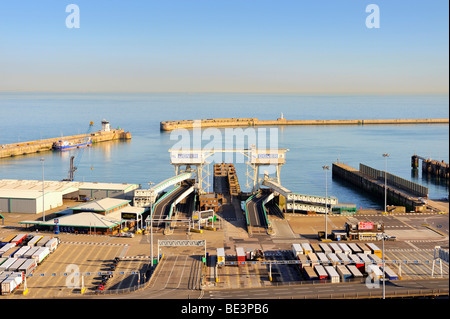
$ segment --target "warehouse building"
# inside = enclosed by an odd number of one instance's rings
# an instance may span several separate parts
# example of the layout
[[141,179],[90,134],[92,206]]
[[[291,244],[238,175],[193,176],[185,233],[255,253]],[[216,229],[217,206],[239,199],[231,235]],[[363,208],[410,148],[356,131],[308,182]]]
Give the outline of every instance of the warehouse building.
[[2,179],[0,182],[0,210],[9,213],[28,213],[33,214],[42,213],[43,187],[45,195],[44,200],[45,210],[52,209],[63,205],[63,199],[91,200],[108,198],[133,199],[134,190],[140,187],[138,184],[110,183],[78,182],[58,181],[45,181],[43,186],[43,181],[33,180],[16,180]]

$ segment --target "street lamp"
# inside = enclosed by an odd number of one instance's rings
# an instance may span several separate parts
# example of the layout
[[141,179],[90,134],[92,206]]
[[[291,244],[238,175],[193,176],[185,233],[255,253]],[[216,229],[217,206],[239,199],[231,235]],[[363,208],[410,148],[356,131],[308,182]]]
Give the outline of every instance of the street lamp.
[[325,186],[326,184],[325,191],[326,189],[325,200],[325,240],[327,240],[327,216],[328,208],[327,191],[327,171],[329,170],[329,166],[326,165],[322,166],[322,167],[325,172],[326,181]]
[[40,160],[42,164],[42,197],[43,218],[43,222],[45,222],[45,193],[44,176],[44,164],[45,160],[46,159],[42,158]]

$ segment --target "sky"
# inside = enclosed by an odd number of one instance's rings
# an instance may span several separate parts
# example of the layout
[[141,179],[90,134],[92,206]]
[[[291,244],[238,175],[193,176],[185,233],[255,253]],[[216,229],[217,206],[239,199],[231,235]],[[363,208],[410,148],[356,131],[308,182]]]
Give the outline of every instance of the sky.
[[[422,1],[410,0],[212,0],[0,0],[0,91],[87,92],[217,92],[350,94],[429,93],[449,93],[449,2],[445,0]],[[376,4],[379,9],[379,28],[368,28],[366,22],[368,4]],[[79,9],[79,28],[68,28],[65,21],[71,13],[65,12],[68,4],[76,4]]]

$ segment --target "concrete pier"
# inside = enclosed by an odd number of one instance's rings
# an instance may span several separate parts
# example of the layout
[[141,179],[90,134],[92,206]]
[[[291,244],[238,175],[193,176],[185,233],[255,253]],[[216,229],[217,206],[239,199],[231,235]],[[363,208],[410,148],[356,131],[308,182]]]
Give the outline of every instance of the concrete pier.
[[[381,199],[384,199],[385,193],[384,174],[381,178],[375,178],[343,163],[333,163],[332,168],[333,177],[341,178],[349,182],[359,188]],[[396,177],[395,182],[388,180],[387,191],[387,201],[389,205],[398,205],[405,206],[408,211],[423,211],[425,207],[425,203],[413,194],[413,189],[428,194],[428,189],[420,185],[407,181],[413,186],[411,190],[407,192],[408,183],[401,183],[405,185],[402,187],[399,181],[400,177]],[[363,170],[367,170],[367,166],[363,166]],[[420,196],[425,198],[428,196]],[[426,191],[422,189],[423,187]]]
[[259,120],[256,118],[227,118],[225,119],[208,119],[192,120],[170,121],[164,121],[160,122],[160,131],[169,131],[182,128],[187,129],[192,129],[196,127],[206,128],[211,127],[241,127],[264,126],[302,125],[362,125],[401,124],[448,124],[450,119],[360,119],[338,120],[288,120],[284,118],[279,118],[276,120]]
[[423,160],[422,161],[422,172],[423,174],[427,174],[446,179],[448,180],[449,178],[449,173],[450,171],[449,164],[444,162],[445,161],[438,161],[430,159],[425,158],[414,154],[411,159],[411,166],[413,169],[417,169],[419,165],[419,159]]
[[[55,142],[62,139],[69,141],[76,140],[80,140],[86,137],[85,133],[80,135],[75,135],[63,137],[58,137],[47,139],[16,143],[0,145],[0,158],[10,157],[42,152],[52,150],[53,144]],[[92,143],[96,143],[115,140],[122,140],[131,139],[131,132],[126,132],[122,129],[114,129],[109,131],[100,131],[93,133],[89,134],[89,136],[92,140]]]

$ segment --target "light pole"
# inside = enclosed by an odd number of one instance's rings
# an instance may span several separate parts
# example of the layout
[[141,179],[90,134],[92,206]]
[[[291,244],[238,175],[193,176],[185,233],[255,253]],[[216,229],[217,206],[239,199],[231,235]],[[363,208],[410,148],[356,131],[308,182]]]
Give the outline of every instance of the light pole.
[[326,165],[322,166],[322,167],[325,172],[325,187],[326,192],[325,197],[325,240],[327,240],[327,216],[328,208],[327,191],[327,171],[329,170],[329,166]]
[[44,164],[45,160],[46,159],[42,158],[40,160],[42,164],[42,194],[43,192],[42,198],[43,218],[43,222],[45,222],[45,194],[44,171]]

